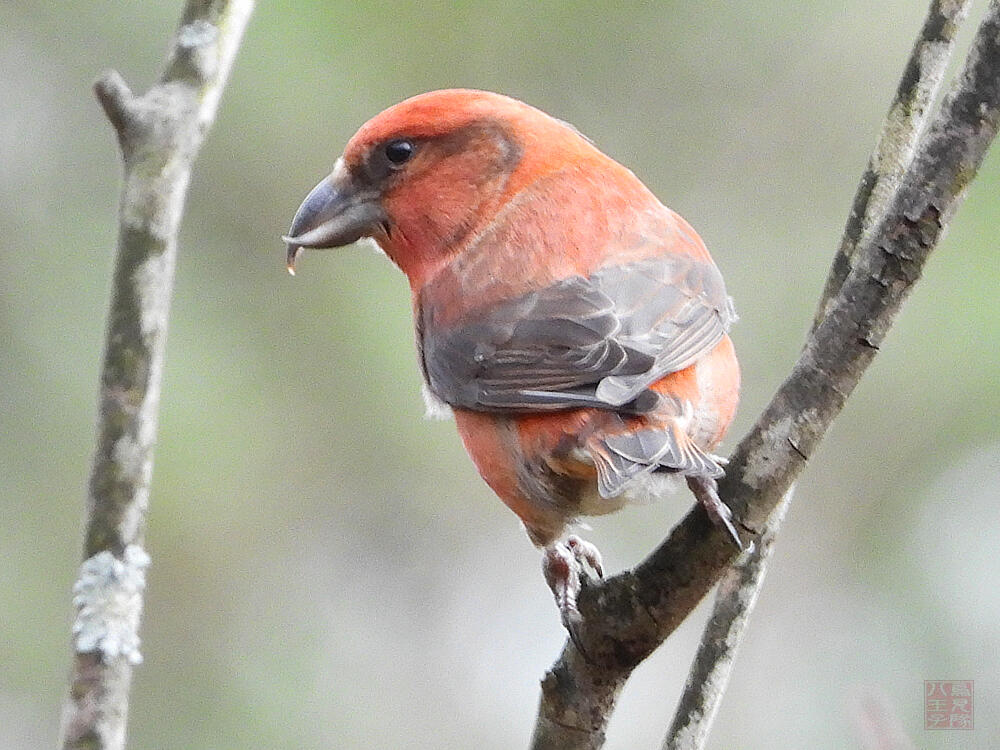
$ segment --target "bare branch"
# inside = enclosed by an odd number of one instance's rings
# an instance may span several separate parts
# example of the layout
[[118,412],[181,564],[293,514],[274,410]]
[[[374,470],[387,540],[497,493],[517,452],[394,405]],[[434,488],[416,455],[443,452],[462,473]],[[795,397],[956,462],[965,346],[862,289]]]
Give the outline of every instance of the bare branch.
[[715,604],[690,671],[672,723],[663,746],[664,750],[701,750],[704,746],[728,683],[737,652],[744,638],[749,619],[757,600],[778,533],[794,491],[793,487],[787,491],[769,519],[759,541],[722,575],[717,592]]
[[[967,14],[972,0],[933,0],[883,125],[882,131],[858,187],[839,248],[832,264],[813,324],[818,325],[850,269],[858,243],[884,213],[913,157],[951,56],[957,31]],[[763,582],[765,569],[780,523],[791,497],[791,489],[772,516],[753,555],[725,573],[721,582],[713,614],[706,629],[664,746],[665,750],[698,750],[704,746],[727,683],[737,649],[742,640],[749,616]],[[805,459],[793,441],[789,444]]]
[[[813,326],[818,325],[849,272],[858,243],[883,215],[913,158],[951,57],[957,32],[968,12],[972,0],[933,0],[884,121],[881,133],[858,186],[844,232],[815,315]],[[728,681],[737,649],[742,640],[750,613],[756,601],[777,532],[792,495],[791,488],[771,517],[753,554],[726,572],[721,580],[715,606],[696,656],[664,746],[665,750],[700,750],[705,744]],[[791,440],[790,445],[805,461],[806,457]]]
[[850,270],[858,243],[864,234],[869,232],[883,214],[915,152],[950,59],[956,35],[969,10],[972,0],[932,0],[927,17],[913,48],[874,149],[858,186],[840,245],[835,256],[815,315],[814,326],[819,323]]
[[105,113],[119,137],[121,145],[131,140],[131,136],[123,138],[123,134],[131,132],[133,124],[132,112],[134,108],[134,95],[121,75],[116,70],[109,70],[102,74],[94,84],[95,94]]
[[189,0],[173,43],[165,73],[146,94],[136,97],[116,71],[105,73],[95,85],[95,93],[115,129],[125,162],[117,253],[100,386],[97,444],[89,484],[83,564],[75,588],[74,659],[69,698],[64,706],[61,743],[64,748],[116,750],[124,747],[128,697],[132,666],[140,661],[138,630],[148,557],[142,549],[178,234],[192,165],[212,120],[253,5],[252,0]]
[[[732,456],[719,493],[748,529],[760,531],[803,467],[867,368],[979,167],[1000,123],[1000,0],[992,0],[960,77],[955,81],[880,219],[856,246],[853,265],[807,343],[792,372]],[[733,551],[722,533],[711,525],[701,508],[697,506],[671,533],[668,539],[637,567],[599,584],[586,584],[578,600],[583,620],[574,633],[587,658],[568,640],[559,659],[544,678],[534,741],[534,750],[599,748],[619,691],[632,670],[672,632],[718,580],[732,561]]]

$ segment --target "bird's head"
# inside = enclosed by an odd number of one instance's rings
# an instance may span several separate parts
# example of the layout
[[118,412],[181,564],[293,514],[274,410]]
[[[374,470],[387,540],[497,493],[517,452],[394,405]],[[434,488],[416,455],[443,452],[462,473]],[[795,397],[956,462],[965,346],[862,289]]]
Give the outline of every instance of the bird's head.
[[301,249],[338,247],[371,236],[416,286],[429,277],[497,214],[504,204],[526,185],[566,164],[603,156],[571,127],[515,99],[493,93],[469,90],[442,90],[413,97],[384,111],[362,126],[348,143],[334,170],[309,193],[297,212],[286,237],[288,270],[292,271]]

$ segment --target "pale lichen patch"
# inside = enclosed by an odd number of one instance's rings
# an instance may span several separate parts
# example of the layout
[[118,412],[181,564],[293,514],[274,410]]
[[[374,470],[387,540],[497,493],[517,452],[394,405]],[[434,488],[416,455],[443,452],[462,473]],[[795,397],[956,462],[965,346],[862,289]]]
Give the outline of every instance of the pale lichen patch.
[[73,588],[73,603],[78,612],[72,629],[75,650],[79,653],[98,653],[105,663],[118,658],[124,658],[129,664],[136,665],[142,662],[138,632],[142,606],[142,595],[145,588],[145,571],[151,559],[141,546],[133,544],[125,548],[121,560],[106,549],[90,557],[81,564],[79,577]]

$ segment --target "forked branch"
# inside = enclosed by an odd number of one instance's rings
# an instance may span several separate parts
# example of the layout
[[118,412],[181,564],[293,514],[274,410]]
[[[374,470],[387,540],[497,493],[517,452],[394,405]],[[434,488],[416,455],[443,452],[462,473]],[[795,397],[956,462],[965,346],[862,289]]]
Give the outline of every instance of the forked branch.
[[[892,198],[913,157],[950,59],[956,34],[968,11],[971,0],[933,0],[885,119],[881,133],[858,186],[845,229],[817,310],[814,326],[822,320],[828,304],[839,290],[851,266],[856,248],[864,232],[870,232]],[[704,746],[725,690],[737,651],[746,633],[750,613],[765,579],[766,567],[783,517],[793,494],[789,491],[764,528],[760,542],[722,577],[714,606],[664,745],[664,750],[699,750]]]
[[[759,534],[866,370],[982,162],[1000,122],[1000,0],[991,0],[962,72],[953,85],[882,210],[874,213],[872,230],[860,234],[849,268],[790,374],[754,426],[735,449],[719,493],[745,525]],[[542,693],[533,742],[535,750],[599,749],[603,744],[606,726],[620,691],[631,671],[671,634],[730,566],[734,552],[698,506],[673,530],[667,540],[640,565],[598,585],[585,586],[578,604],[584,620],[574,634],[586,652],[586,657],[570,642],[542,681]]]

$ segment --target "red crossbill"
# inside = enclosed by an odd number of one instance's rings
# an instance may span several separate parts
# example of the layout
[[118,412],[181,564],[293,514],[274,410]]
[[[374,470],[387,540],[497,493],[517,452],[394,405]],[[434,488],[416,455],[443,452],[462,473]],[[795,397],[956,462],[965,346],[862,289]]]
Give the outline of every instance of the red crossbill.
[[733,419],[739,395],[739,366],[727,331],[736,318],[720,273],[699,236],[683,218],[664,206],[633,173],[601,152],[573,127],[513,98],[480,91],[446,89],[410,98],[372,118],[351,138],[332,173],[314,188],[297,211],[286,239],[289,271],[303,248],[331,248],[369,236],[409,278],[419,359],[429,399],[452,408],[462,442],[486,482],[521,519],[531,540],[545,550],[544,570],[566,621],[573,618],[582,560],[601,570],[597,550],[574,535],[563,541],[568,526],[580,516],[606,514],[637,498],[662,494],[663,485],[682,476],[714,521],[740,543],[728,509],[718,498],[715,480],[723,474],[722,460],[712,454]]

